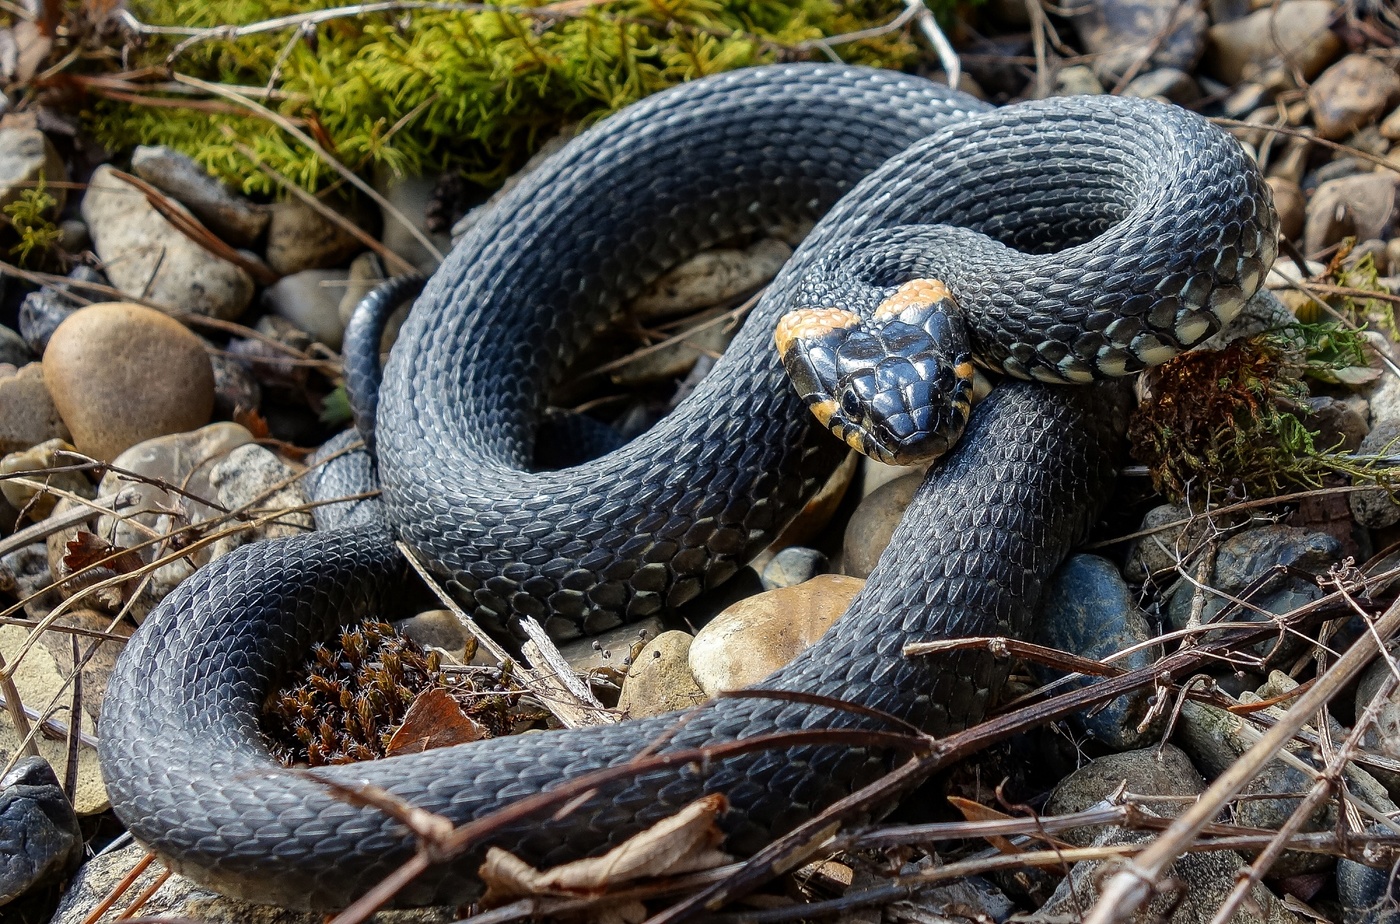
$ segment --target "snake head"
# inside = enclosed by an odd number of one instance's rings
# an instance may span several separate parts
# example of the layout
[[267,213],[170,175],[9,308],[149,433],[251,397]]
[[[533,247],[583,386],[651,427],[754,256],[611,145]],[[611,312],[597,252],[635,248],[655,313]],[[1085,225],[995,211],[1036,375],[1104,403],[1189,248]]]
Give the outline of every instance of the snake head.
[[940,281],[918,280],[901,285],[866,318],[841,308],[802,308],[784,315],[775,331],[775,341],[785,369],[801,397],[821,423],[858,452],[888,464],[905,465],[925,461],[947,452],[962,433],[971,405],[973,367],[955,300]]

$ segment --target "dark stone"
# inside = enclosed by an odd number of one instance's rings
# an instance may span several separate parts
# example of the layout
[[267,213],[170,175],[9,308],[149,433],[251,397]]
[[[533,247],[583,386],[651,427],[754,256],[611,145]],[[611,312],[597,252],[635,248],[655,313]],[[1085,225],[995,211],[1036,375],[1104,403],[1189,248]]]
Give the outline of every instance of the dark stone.
[[77,865],[82,855],[83,840],[77,816],[48,763],[38,756],[24,759],[0,780],[0,905],[11,902],[35,887],[62,876]]

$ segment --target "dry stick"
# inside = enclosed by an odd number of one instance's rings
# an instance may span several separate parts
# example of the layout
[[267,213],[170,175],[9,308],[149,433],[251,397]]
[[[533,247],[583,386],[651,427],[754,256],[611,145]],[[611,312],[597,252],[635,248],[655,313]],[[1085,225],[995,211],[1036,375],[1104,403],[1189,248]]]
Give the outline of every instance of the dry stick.
[[1400,173],[1400,165],[1379,156],[1363,150],[1319,137],[1305,131],[1289,127],[1252,123],[1219,117],[1215,117],[1208,120],[1214,124],[1225,127],[1284,134],[1291,136],[1304,138],[1310,142],[1365,160],[1396,173]]
[[[27,717],[41,724],[43,729],[55,735],[61,735],[65,736],[69,734],[70,724],[51,717],[45,718],[41,712],[28,706],[22,706]],[[95,736],[83,731],[79,728],[78,735],[80,742],[91,747],[97,747],[99,739]],[[8,700],[0,696],[0,706],[8,708]],[[60,631],[65,631],[70,627],[54,627]],[[125,637],[119,637],[119,641],[126,641]]]
[[[1332,792],[1333,788],[1341,785],[1340,772],[1361,744],[1363,736],[1389,701],[1390,694],[1397,687],[1397,679],[1392,673],[1386,679],[1368,704],[1361,718],[1314,783],[1309,792],[1250,866],[1247,874],[1239,878],[1234,887],[1211,920],[1210,924],[1227,924],[1254,886],[1259,883],[1285,848],[1289,839],[1309,821],[1313,813]],[[1319,729],[1326,726],[1319,723]]]
[[0,694],[2,694],[16,732],[22,740],[15,759],[20,757],[41,756],[33,739],[33,730],[28,720],[25,707],[10,672],[7,668],[4,657],[0,654]]
[[951,44],[937,23],[936,18],[921,0],[904,0],[906,10],[913,13],[923,34],[935,51],[948,79],[948,86],[954,89],[958,87],[961,75],[961,62]]
[[295,138],[324,160],[329,166],[378,205],[388,217],[400,223],[436,261],[441,262],[444,257],[428,236],[411,221],[396,207],[307,134],[286,118],[270,109],[219,84],[176,73],[173,79],[226,99],[271,122]]
[[526,657],[536,671],[536,676],[555,698],[562,698],[561,707],[575,713],[573,727],[613,724],[620,720],[621,716],[610,712],[594,696],[585,682],[581,681],[540,624],[532,617],[525,617],[520,623],[529,640],[522,646]]
[[116,884],[112,888],[83,920],[81,924],[96,924],[125,892],[132,886],[147,868],[156,859],[154,853],[147,851],[144,855],[121,880]]
[[1124,868],[1110,878],[1084,924],[1117,924],[1128,919],[1151,895],[1164,870],[1231,798],[1311,720],[1313,715],[1367,666],[1380,647],[1378,640],[1389,639],[1400,627],[1400,600],[1390,606],[1375,624],[1374,632],[1363,635],[1341,657],[1297,702],[1284,717],[1215,781],[1199,799],[1174,821],[1170,828]]

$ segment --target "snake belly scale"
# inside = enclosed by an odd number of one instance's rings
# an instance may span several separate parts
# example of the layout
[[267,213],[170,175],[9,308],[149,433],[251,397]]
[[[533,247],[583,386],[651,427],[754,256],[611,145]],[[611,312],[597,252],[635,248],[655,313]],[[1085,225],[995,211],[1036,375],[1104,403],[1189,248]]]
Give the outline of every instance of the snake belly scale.
[[[1273,259],[1276,222],[1264,183],[1238,146],[1193,115],[1143,101],[1071,98],[996,110],[918,78],[857,68],[800,64],[720,74],[652,97],[587,131],[520,184],[457,248],[425,288],[384,372],[376,432],[383,505],[362,523],[242,548],[204,568],[165,599],[129,644],[110,683],[100,729],[103,772],[118,816],[174,869],[236,896],[301,908],[344,906],[413,854],[412,835],[382,813],[336,801],[311,777],[286,773],[269,758],[258,728],[261,701],[314,641],[401,598],[405,568],[392,542],[400,538],[431,562],[478,617],[507,629],[516,616],[538,617],[557,638],[595,631],[681,603],[728,577],[771,539],[845,453],[786,381],[772,338],[779,317],[793,306],[821,304],[867,314],[908,280],[938,274],[957,297],[977,362],[1027,378],[1070,380],[1135,370],[1203,338],[1239,307]],[[961,443],[931,471],[864,590],[822,641],[762,685],[823,694],[882,709],[937,734],[981,718],[1006,668],[980,652],[914,661],[900,654],[906,641],[1025,631],[1044,582],[1093,520],[1112,479],[1126,412],[1121,388],[1003,385],[974,412]],[[587,464],[544,474],[529,471],[544,395],[587,339],[664,270],[716,242],[823,215],[712,372],[672,415],[629,445]],[[602,851],[710,791],[728,796],[726,850],[748,852],[886,770],[898,755],[865,748],[811,746],[638,775],[603,791],[565,817],[508,825],[488,840],[541,867]],[[325,779],[375,785],[460,824],[577,775],[626,762],[676,721],[666,716],[599,728],[515,737],[315,772]],[[790,702],[717,700],[696,711],[664,747],[687,748],[802,727],[880,727],[874,719]],[[485,843],[417,878],[398,898],[407,905],[471,900]]]

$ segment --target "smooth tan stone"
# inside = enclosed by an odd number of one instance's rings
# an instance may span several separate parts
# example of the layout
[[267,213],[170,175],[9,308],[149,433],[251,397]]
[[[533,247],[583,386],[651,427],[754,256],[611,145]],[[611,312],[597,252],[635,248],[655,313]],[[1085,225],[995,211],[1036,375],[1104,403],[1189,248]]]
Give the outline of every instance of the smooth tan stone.
[[843,575],[820,575],[803,584],[766,591],[733,604],[700,630],[691,646],[689,657],[691,673],[706,695],[746,687],[759,682],[816,642],[842,614],[866,582]]
[[200,340],[180,323],[157,311],[130,303],[108,303],[80,309],[58,326],[46,350],[43,379],[79,451],[109,461],[129,447],[152,437],[194,429],[208,423],[214,404],[214,380],[211,363]]

